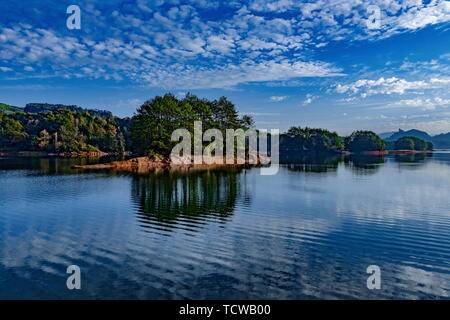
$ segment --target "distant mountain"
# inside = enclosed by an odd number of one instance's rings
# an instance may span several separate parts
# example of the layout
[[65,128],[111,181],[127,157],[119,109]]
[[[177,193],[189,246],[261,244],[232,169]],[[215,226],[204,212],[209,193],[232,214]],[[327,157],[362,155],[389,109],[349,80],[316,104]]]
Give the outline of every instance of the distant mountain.
[[410,137],[415,137],[424,140],[428,142],[433,142],[433,138],[427,133],[426,132],[414,129],[405,131],[400,129],[399,130],[399,131],[392,134],[389,138],[385,138],[386,141],[395,141],[399,139],[400,138],[409,136]]
[[378,134],[379,137],[385,140],[389,139],[392,135],[396,133],[397,132],[384,132],[386,133],[382,133]]
[[87,112],[91,114],[96,116],[109,118],[114,116],[110,111],[91,109],[86,109],[78,106],[72,105],[55,104],[41,103],[30,103],[25,106],[23,111],[29,113],[44,113],[55,110],[60,109],[68,110],[72,112]]
[[11,113],[20,112],[22,111],[23,113],[23,109],[18,107],[13,106],[6,104],[0,103],[0,113],[10,114]]
[[435,146],[435,148],[442,149],[450,149],[450,131],[449,133],[437,135],[433,137],[433,142]]
[[[399,131],[395,132],[390,136],[388,132],[380,135],[384,140],[388,142],[392,148],[393,142],[403,137],[413,137],[421,139],[434,144],[434,149],[450,149],[450,132],[445,134],[441,134],[434,136],[430,136],[427,132],[421,131],[416,129],[408,130],[407,131],[399,129]],[[383,136],[387,136],[386,138]]]

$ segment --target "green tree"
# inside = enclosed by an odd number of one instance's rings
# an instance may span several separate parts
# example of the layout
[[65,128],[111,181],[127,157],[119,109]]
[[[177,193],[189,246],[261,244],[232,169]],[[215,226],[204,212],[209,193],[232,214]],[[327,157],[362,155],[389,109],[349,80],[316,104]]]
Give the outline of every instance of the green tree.
[[409,137],[404,137],[395,141],[394,146],[395,150],[415,150],[415,147],[414,140]]
[[21,122],[5,114],[0,114],[0,147],[3,149],[8,149],[14,147],[15,145],[19,148],[23,145],[28,135],[25,131],[24,127]]
[[394,149],[397,150],[413,150],[420,151],[433,150],[434,147],[432,143],[430,142],[425,141],[419,138],[410,136],[406,136],[396,140],[394,143]]
[[344,141],[345,143],[345,147],[348,151],[355,152],[376,151],[380,151],[384,150],[386,146],[386,142],[373,132],[371,131],[354,131],[350,136],[346,137]]
[[321,153],[342,151],[344,148],[343,142],[336,132],[331,132],[324,129],[292,127],[281,137],[280,144],[281,151],[291,150],[297,152],[312,152]]
[[187,103],[182,105],[176,97],[170,94],[167,94],[162,97],[158,96],[152,99],[147,101],[137,110],[137,114],[133,117],[133,121],[131,127],[131,138],[133,151],[137,153],[149,155],[154,154],[159,154],[164,156],[168,156],[174,144],[171,140],[171,135],[174,130],[178,128],[182,128],[186,120],[190,118],[192,111],[191,106]]
[[130,137],[132,144],[132,150],[138,154],[149,155],[156,154],[167,157],[177,142],[171,141],[172,132],[177,129],[185,129],[193,134],[193,129],[194,121],[202,121],[203,130],[214,128],[222,130],[224,134],[226,129],[248,128],[253,122],[250,116],[239,117],[234,105],[227,98],[222,97],[218,100],[211,101],[206,99],[200,99],[194,95],[188,94],[185,98],[180,100],[171,94],[167,94],[163,96],[159,96],[147,101],[138,109],[136,115],[131,119]]
[[64,109],[57,109],[52,111],[37,113],[28,113],[20,112],[5,114],[0,114],[0,148],[11,150],[34,150],[72,152],[99,151],[98,150],[113,152],[125,151],[126,143],[124,133],[128,129],[122,128],[117,118],[111,117],[102,117],[85,111],[75,112]]

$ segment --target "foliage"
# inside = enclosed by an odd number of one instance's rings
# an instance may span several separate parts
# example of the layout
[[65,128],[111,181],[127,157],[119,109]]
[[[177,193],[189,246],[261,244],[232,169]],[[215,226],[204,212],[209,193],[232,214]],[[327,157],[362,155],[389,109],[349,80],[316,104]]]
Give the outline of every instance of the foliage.
[[21,108],[17,107],[2,103],[0,103],[0,113],[4,113],[8,114],[16,112],[19,112],[24,111]]
[[434,147],[432,143],[423,140],[415,137],[410,136],[406,136],[399,139],[395,141],[394,145],[394,149],[397,150],[416,150],[418,151],[433,150]]
[[[57,152],[87,152],[92,151],[119,152],[131,150],[138,154],[168,156],[177,142],[170,140],[174,130],[182,128],[193,134],[194,121],[202,121],[202,131],[214,128],[222,131],[224,138],[226,129],[247,129],[254,126],[253,117],[246,115],[240,117],[233,103],[224,96],[216,100],[201,99],[189,93],[181,100],[170,93],[147,101],[140,107],[132,118],[117,118],[107,111],[85,109],[75,106],[29,103],[24,110],[4,104],[0,104],[0,150],[17,150]],[[355,153],[367,151],[380,151],[386,149],[386,142],[371,131],[356,131],[344,139],[336,133],[323,129],[292,127],[285,133],[280,136],[280,147],[282,155],[300,155],[309,153],[322,154],[347,150]],[[390,143],[390,147],[399,150],[433,150],[433,144],[413,136],[407,136]]]
[[177,142],[170,141],[173,130],[184,128],[193,134],[194,121],[202,121],[202,131],[214,128],[221,130],[225,133],[225,129],[230,129],[247,128],[253,124],[253,119],[249,116],[239,117],[238,113],[235,108],[234,104],[225,97],[212,101],[205,99],[200,99],[194,95],[188,94],[184,99],[179,99],[170,93],[163,96],[158,96],[145,102],[142,106],[138,108],[137,113],[132,119],[130,134],[132,145],[132,150],[137,153],[146,155],[157,154],[168,156]]
[[59,109],[50,112],[34,114],[19,112],[7,115],[5,114],[0,114],[0,150],[35,150],[51,152],[85,152],[102,150],[107,152],[124,151],[126,145],[124,136],[116,118],[105,118],[94,115],[87,112],[72,112],[68,110]]
[[354,131],[350,136],[346,137],[344,141],[346,150],[353,152],[378,151],[384,150],[386,146],[386,142],[373,132],[371,131]]
[[175,219],[181,212],[185,215],[189,215],[193,216],[198,215],[198,208],[200,204],[205,210],[214,210],[214,212],[224,217],[230,216],[234,211],[234,206],[239,195],[240,187],[238,173],[242,170],[238,168],[232,168],[228,170],[215,171],[215,175],[204,172],[177,173],[175,172],[170,175],[142,175],[133,177],[132,199],[140,208],[142,213],[147,216],[155,218],[161,221],[169,221]]
[[331,132],[324,129],[293,127],[291,127],[286,134],[282,135],[280,139],[280,147],[283,152],[287,152],[292,151],[300,153],[313,151],[317,153],[323,153],[341,151],[345,148],[342,140],[336,132]]
[[0,114],[0,148],[5,149],[10,148],[15,145],[23,145],[28,136],[21,122],[5,114]]

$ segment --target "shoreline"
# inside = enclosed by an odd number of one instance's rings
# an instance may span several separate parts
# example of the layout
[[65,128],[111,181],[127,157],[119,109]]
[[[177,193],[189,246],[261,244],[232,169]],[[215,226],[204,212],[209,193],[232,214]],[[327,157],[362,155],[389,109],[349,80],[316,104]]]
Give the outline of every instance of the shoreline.
[[411,154],[428,153],[432,153],[436,151],[437,150],[390,150],[389,149],[388,154]]
[[173,169],[182,171],[185,170],[197,170],[227,168],[244,168],[255,167],[270,163],[270,159],[265,157],[263,158],[257,156],[254,163],[250,163],[247,159],[241,164],[237,162],[235,157],[233,165],[225,163],[225,158],[222,164],[204,162],[200,164],[191,163],[185,164],[182,163],[178,164],[173,163],[170,159],[156,159],[144,156],[145,157],[138,157],[127,160],[115,161],[103,164],[79,165],[72,166],[72,169],[95,170],[110,170],[121,171],[142,172],[146,172],[158,169]]
[[[37,151],[0,151],[0,156],[23,157],[51,157],[74,158],[97,157],[97,158],[109,156],[131,156],[133,152],[67,152],[53,153]],[[383,150],[381,151],[370,151],[356,152],[344,151],[336,152],[336,154],[347,155],[356,155],[360,154],[365,155],[376,155],[399,154],[406,154],[429,153],[433,153],[439,150]],[[162,159],[154,162],[170,162],[170,159]],[[133,159],[142,158],[147,158],[145,157],[136,157]]]
[[437,150],[384,150],[380,151],[373,151],[353,152],[349,152],[345,154],[350,155],[365,155],[380,156],[392,154],[397,154],[404,155],[411,154],[428,153],[432,153],[436,151]]

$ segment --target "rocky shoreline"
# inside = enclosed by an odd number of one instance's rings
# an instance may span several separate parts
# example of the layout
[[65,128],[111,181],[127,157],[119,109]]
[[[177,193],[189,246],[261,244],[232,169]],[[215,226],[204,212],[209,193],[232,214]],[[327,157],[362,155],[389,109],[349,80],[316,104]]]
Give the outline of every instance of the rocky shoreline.
[[270,163],[270,158],[257,156],[251,164],[247,159],[241,164],[234,160],[234,164],[227,164],[224,159],[223,164],[212,163],[209,159],[204,159],[202,164],[188,163],[181,163],[178,161],[175,163],[169,159],[149,157],[139,157],[121,161],[114,161],[109,163],[88,165],[77,165],[72,167],[73,169],[94,170],[109,170],[133,172],[140,172],[144,173],[158,169],[167,169],[184,171],[195,170],[212,169],[236,167],[252,167],[259,166]]

